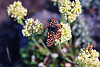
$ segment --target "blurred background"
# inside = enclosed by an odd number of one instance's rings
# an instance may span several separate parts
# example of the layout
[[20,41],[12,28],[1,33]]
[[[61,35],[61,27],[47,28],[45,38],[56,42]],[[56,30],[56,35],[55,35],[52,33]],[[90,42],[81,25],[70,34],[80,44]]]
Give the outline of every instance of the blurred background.
[[[22,32],[23,27],[15,21],[13,21],[13,19],[7,15],[7,7],[15,1],[13,0],[0,0],[0,67],[36,67],[40,66],[47,67],[63,67],[67,65],[72,65],[69,67],[74,67],[74,65],[73,64],[69,64],[61,54],[57,48],[58,47],[54,46],[49,47],[49,48],[52,53],[51,55],[46,52],[45,54],[45,50],[41,52],[33,42],[26,37],[23,37]],[[72,60],[76,57],[78,53],[80,48],[85,47],[87,43],[93,43],[94,45],[94,49],[96,49],[100,54],[100,0],[80,0],[82,7],[83,12],[82,13],[79,17],[76,18],[78,19],[71,24],[73,38],[72,36],[72,45],[74,45],[74,47],[70,46],[70,43],[67,43],[67,46],[63,46],[62,51],[70,55],[67,56]],[[28,12],[28,16],[24,18],[29,18],[31,17],[35,19],[39,19],[43,24],[44,26],[44,30],[45,30],[47,23],[46,25],[46,20],[50,20],[52,18],[56,18],[60,23],[61,19],[62,21],[58,6],[57,2],[55,6],[55,4],[53,1],[49,0],[20,0],[25,8],[27,8]],[[75,51],[75,52],[72,51],[76,50]],[[14,0],[16,1],[18,0]],[[40,44],[41,46],[41,43]]]

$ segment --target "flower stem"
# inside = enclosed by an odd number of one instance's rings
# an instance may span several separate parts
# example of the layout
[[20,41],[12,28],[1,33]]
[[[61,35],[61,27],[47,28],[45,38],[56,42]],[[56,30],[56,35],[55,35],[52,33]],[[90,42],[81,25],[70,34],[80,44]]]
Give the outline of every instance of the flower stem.
[[22,19],[16,21],[21,25],[24,26],[24,24],[22,20]]
[[32,35],[32,39],[39,49],[40,48],[43,47],[39,45],[39,44],[33,36]]
[[59,47],[62,54],[68,62],[73,63],[75,63],[69,59],[70,58],[65,57],[65,55],[62,50],[60,45],[59,43]]
[[47,47],[44,43],[42,39],[40,39],[41,42],[44,48],[48,50],[50,53],[51,54],[52,53]]
[[6,48],[7,54],[8,55],[8,59],[10,63],[12,62],[10,56],[9,50],[7,46]]

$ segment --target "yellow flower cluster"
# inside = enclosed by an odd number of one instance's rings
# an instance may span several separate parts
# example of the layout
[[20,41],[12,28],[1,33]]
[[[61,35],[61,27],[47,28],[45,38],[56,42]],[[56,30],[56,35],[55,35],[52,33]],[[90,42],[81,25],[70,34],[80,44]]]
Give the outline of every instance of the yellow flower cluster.
[[99,62],[99,58],[98,60],[99,54],[96,50],[91,49],[90,51],[84,48],[82,49],[81,50],[78,57],[75,58],[75,63],[79,65],[76,67],[100,67]]
[[23,19],[21,18],[25,18],[23,17],[27,15],[27,9],[23,7],[21,2],[19,1],[16,2],[15,0],[14,3],[10,5],[9,6],[7,10],[9,16],[10,14],[12,18],[16,18],[18,20]]
[[40,22],[37,18],[34,22],[34,19],[32,18],[30,18],[25,21],[26,25],[25,25],[23,30],[22,31],[23,36],[30,36],[34,33],[37,34],[41,34],[43,31],[43,24],[41,23]]
[[53,0],[51,1],[57,2],[57,0]]
[[79,14],[83,13],[82,12],[81,6],[82,7],[80,4],[80,1],[79,0],[75,0],[75,3],[74,1],[72,2],[69,0],[62,0],[60,3],[60,9],[59,10],[61,14],[65,17],[65,19],[69,21],[70,22],[72,22],[77,19],[75,18],[80,15]]
[[51,0],[54,2],[58,2],[59,3],[63,0]]
[[71,36],[72,38],[70,26],[69,27],[68,23],[65,24],[61,22],[62,28],[60,29],[61,33],[61,38],[60,39],[56,39],[55,42],[59,43],[60,41],[62,43],[66,41],[70,40]]

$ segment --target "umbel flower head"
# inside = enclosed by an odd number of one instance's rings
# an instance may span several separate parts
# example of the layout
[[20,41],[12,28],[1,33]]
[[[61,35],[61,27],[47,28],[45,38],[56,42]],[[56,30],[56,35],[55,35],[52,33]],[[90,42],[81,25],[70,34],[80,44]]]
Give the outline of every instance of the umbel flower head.
[[61,0],[53,0],[51,1],[61,3],[59,2],[63,0]]
[[82,12],[81,6],[82,7],[80,4],[80,1],[79,0],[75,0],[75,3],[74,1],[72,2],[69,0],[63,0],[61,1],[60,2],[60,9],[59,10],[61,14],[65,17],[65,19],[69,21],[70,22],[72,22],[77,19],[75,18],[80,15],[79,14],[83,13]]
[[59,43],[60,41],[62,43],[66,41],[70,40],[71,36],[72,38],[70,26],[69,26],[67,22],[66,24],[61,22],[62,28],[60,29],[61,33],[61,38],[60,39],[56,39],[55,42]]
[[75,58],[75,63],[78,64],[78,67],[100,67],[99,62],[100,64],[98,57],[99,57],[99,53],[95,50],[92,49],[93,45],[89,46],[91,45],[89,43],[88,46],[85,48],[81,49],[81,50],[78,57]]
[[40,22],[38,19],[34,20],[33,18],[30,18],[25,21],[26,25],[25,25],[23,30],[22,31],[23,36],[30,36],[34,33],[35,34],[41,34],[43,31],[43,24],[41,23]]
[[8,8],[7,11],[9,16],[10,14],[12,18],[16,18],[18,20],[23,19],[21,18],[25,18],[23,17],[27,15],[27,9],[23,7],[21,2],[19,1],[16,2],[15,0],[14,3],[9,5],[10,6],[6,8]]
[[53,0],[51,1],[57,2],[57,0]]

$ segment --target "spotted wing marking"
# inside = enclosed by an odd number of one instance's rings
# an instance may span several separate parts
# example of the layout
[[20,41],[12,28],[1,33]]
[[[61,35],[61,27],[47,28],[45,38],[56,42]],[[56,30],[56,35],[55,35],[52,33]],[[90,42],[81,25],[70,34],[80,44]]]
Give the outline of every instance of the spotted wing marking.
[[46,42],[47,46],[51,46],[55,41],[55,39],[59,39],[61,36],[61,32],[59,31],[58,30],[62,28],[61,24],[59,24],[57,20],[54,18],[52,18],[50,23],[47,28],[47,41]]

